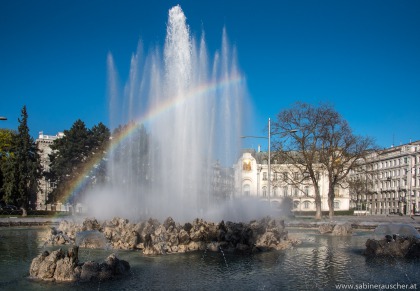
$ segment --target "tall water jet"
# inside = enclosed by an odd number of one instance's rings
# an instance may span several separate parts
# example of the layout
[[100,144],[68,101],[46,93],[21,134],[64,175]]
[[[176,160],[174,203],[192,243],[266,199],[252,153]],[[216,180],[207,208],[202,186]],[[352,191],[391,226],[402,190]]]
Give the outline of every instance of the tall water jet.
[[[108,56],[110,111],[110,121],[111,129],[124,124],[114,136],[113,145],[109,151],[108,164],[109,184],[96,191],[98,195],[88,195],[91,199],[88,203],[90,212],[97,216],[103,213],[128,217],[152,216],[159,218],[170,216],[180,221],[206,216],[212,206],[216,206],[214,166],[216,162],[228,168],[232,165],[239,152],[243,107],[247,95],[245,83],[238,70],[233,50],[228,44],[226,33],[223,29],[222,48],[215,55],[213,59],[209,58],[203,34],[198,43],[191,35],[185,16],[180,6],[175,6],[169,10],[165,43],[163,52],[157,48],[144,55],[141,43],[136,53],[132,56],[128,80],[123,89],[119,89],[117,74],[112,54]],[[231,189],[226,191],[226,200],[232,197]]]

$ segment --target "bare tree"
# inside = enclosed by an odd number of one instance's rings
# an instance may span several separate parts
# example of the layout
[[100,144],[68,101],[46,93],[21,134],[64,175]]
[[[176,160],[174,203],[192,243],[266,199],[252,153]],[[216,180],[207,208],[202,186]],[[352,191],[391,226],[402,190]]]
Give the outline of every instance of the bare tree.
[[320,161],[324,166],[327,172],[329,180],[328,198],[329,212],[329,217],[332,218],[334,214],[334,207],[335,189],[338,185],[344,187],[347,181],[347,177],[350,171],[358,166],[358,161],[365,158],[368,154],[370,149],[374,148],[374,142],[372,138],[355,135],[352,131],[348,123],[342,117],[332,106],[323,104],[317,109],[321,115],[319,136],[322,146],[318,149]]
[[[273,146],[274,156],[283,162],[291,165],[299,171],[301,177],[310,179],[315,190],[316,219],[321,219],[321,198],[319,186],[320,172],[326,171],[329,183],[328,196],[329,216],[333,217],[334,211],[335,187],[339,186],[346,187],[347,177],[351,169],[355,168],[358,160],[364,158],[368,153],[368,149],[373,148],[374,143],[371,138],[354,135],[349,125],[331,105],[323,104],[316,107],[306,103],[297,102],[289,109],[281,111],[277,117],[277,121],[273,123],[272,130],[273,136],[283,133],[289,137],[275,140]],[[299,129],[294,133],[289,132],[294,129]],[[295,182],[302,182],[296,179]]]
[[[292,165],[294,171],[298,171],[298,177],[311,180],[315,193],[316,219],[321,219],[321,198],[319,184],[319,171],[321,170],[319,162],[319,156],[318,152],[319,146],[322,142],[320,139],[323,119],[320,115],[317,108],[305,103],[297,103],[293,104],[292,108],[281,111],[277,116],[277,120],[272,125],[272,137],[283,135],[280,139],[273,138],[273,146],[274,158],[278,159],[280,163]],[[300,182],[299,178],[295,179],[285,177],[285,182],[295,184]],[[297,132],[290,132],[297,129]]]
[[360,159],[357,163],[356,167],[352,171],[347,179],[347,183],[349,190],[350,198],[355,204],[357,210],[368,210],[368,202],[371,198],[368,197],[371,196],[373,189],[373,179],[377,172],[373,167],[372,163],[369,162],[365,159]]

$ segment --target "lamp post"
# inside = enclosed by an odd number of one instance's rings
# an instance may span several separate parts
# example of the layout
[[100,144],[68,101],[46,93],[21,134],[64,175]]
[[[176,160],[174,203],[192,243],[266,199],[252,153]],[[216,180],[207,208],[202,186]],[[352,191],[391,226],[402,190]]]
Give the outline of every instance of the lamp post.
[[[271,134],[271,120],[272,119],[268,118],[268,135],[267,137],[263,136],[241,136],[241,138],[259,138],[268,139],[268,172],[267,177],[268,175],[267,188],[267,193],[269,204],[271,204],[270,190],[271,188]],[[293,129],[288,131],[276,133],[274,134],[283,134],[294,133],[298,131],[297,129]]]

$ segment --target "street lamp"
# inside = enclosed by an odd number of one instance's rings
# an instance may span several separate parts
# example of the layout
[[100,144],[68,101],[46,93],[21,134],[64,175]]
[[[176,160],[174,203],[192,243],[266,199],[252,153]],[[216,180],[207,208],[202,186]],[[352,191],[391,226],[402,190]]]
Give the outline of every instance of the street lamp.
[[[271,120],[272,119],[268,118],[268,135],[267,137],[261,136],[241,136],[241,138],[259,138],[268,139],[268,176],[267,189],[269,205],[271,202],[270,198],[271,180]],[[281,134],[283,134],[294,133],[298,131],[297,129],[293,129],[288,131],[283,132],[275,133],[276,135]]]

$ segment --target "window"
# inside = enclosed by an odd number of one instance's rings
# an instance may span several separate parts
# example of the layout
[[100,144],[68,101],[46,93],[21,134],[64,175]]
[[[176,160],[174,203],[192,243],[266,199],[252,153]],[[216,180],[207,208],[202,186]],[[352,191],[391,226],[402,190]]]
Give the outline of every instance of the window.
[[309,195],[309,186],[305,186],[304,192],[305,190],[305,196],[308,197]]
[[294,172],[294,179],[297,180],[299,176],[298,172]]
[[274,181],[277,181],[278,179],[278,173],[274,173],[273,178]]
[[293,208],[296,209],[299,207],[299,201],[294,201],[293,204]]
[[334,192],[336,197],[340,197],[341,193],[340,192],[340,188],[337,186],[334,187]]
[[273,190],[273,196],[276,197],[278,196],[278,187],[274,187]]
[[334,201],[334,209],[339,209],[340,208],[340,204],[339,201]]
[[298,189],[296,186],[294,189],[294,194],[293,194],[296,198],[298,195]]
[[285,186],[283,188],[283,196],[286,197],[287,197],[288,193],[288,188],[289,187]]
[[263,197],[267,197],[267,187],[264,186],[262,189],[263,191]]
[[250,196],[250,186],[249,184],[245,184],[243,187],[243,192],[244,196]]
[[263,180],[266,181],[267,179],[267,172],[263,172]]
[[304,208],[305,209],[309,209],[310,207],[310,202],[309,201],[305,201],[303,202]]

